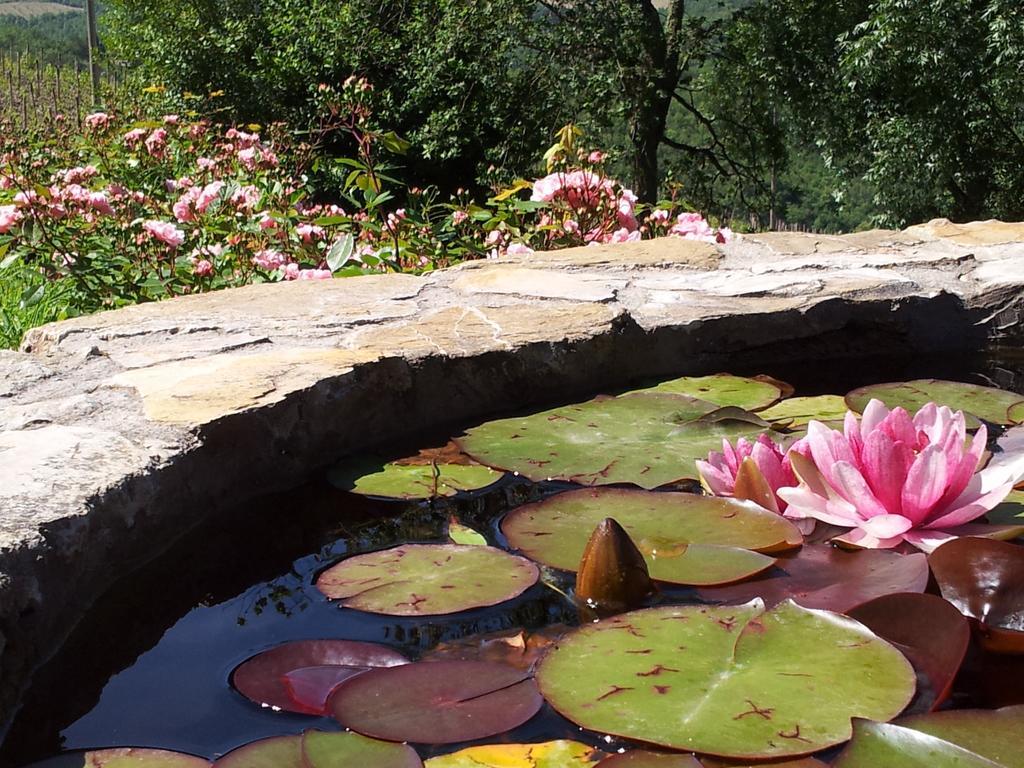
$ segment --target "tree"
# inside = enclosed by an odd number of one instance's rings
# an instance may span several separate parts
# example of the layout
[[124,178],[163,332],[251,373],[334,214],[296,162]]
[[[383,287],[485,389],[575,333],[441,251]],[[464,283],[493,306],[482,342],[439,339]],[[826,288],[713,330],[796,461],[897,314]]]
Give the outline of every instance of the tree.
[[[627,126],[631,170],[639,199],[650,202],[658,198],[661,176],[660,157],[666,147],[681,155],[689,165],[709,168],[715,177],[756,179],[755,167],[741,161],[726,135],[731,129],[707,110],[710,105],[697,94],[704,89],[700,76],[706,64],[720,54],[724,22],[689,13],[685,0],[657,3],[647,0],[541,0],[553,21],[548,30],[552,58],[561,51],[571,70],[561,77],[574,83],[572,91],[583,96],[579,111],[600,123],[611,124],[617,115]],[[674,109],[686,113],[687,136],[669,135],[669,118]]]
[[374,0],[158,0],[111,0],[106,19],[114,56],[135,63],[142,78],[165,85],[171,92],[221,93],[211,104],[230,118],[264,124],[279,119],[302,125],[319,82],[339,84],[354,73],[374,83],[378,121],[408,138],[418,150],[406,172],[413,183],[434,182],[446,187],[469,186],[490,164],[521,171],[535,161],[564,112],[558,92],[540,79],[549,67],[535,67],[520,39],[534,21],[535,0],[406,0],[400,3]]
[[786,121],[792,125],[798,140],[819,147],[828,166],[849,179],[865,179],[874,189],[879,222],[896,226],[937,216],[966,219],[994,216],[1020,219],[1024,211],[1024,102],[1020,98],[1020,80],[1024,67],[1024,7],[1014,0],[836,0],[762,0],[742,16],[755,31],[745,51],[747,78],[770,85]]

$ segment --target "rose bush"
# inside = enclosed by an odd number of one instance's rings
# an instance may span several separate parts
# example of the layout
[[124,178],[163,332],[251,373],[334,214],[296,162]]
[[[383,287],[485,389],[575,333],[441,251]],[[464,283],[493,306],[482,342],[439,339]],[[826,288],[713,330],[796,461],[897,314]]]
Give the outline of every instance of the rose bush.
[[[34,142],[13,134],[0,137],[0,278],[24,283],[17,307],[0,306],[0,331],[5,347],[16,344],[29,321],[19,322],[18,311],[59,296],[42,319],[53,319],[150,300],[258,282],[329,278],[381,271],[426,271],[467,259],[529,255],[532,251],[670,235],[722,242],[730,237],[727,229],[715,230],[698,214],[675,210],[671,203],[650,212],[640,209],[632,192],[604,174],[605,153],[575,146],[575,128],[548,153],[548,175],[502,188],[495,184],[486,200],[475,200],[464,189],[446,198],[436,189],[405,188],[393,175],[395,159],[409,148],[400,138],[373,125],[372,88],[366,81],[352,78],[340,87],[320,86],[315,97],[319,117],[314,125],[293,135],[285,126],[222,126],[208,119],[168,114],[155,121],[97,111],[85,118],[83,134],[59,128]],[[330,158],[323,148],[340,140],[355,148],[355,157]],[[40,322],[38,307],[30,322]]]

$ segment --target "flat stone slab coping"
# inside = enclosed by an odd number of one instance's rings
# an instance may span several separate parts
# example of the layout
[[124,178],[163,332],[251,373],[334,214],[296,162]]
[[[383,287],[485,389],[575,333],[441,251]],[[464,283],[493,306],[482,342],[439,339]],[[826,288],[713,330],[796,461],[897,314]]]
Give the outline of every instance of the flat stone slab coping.
[[935,221],[899,232],[878,230],[841,236],[777,233],[742,236],[724,247],[672,238],[630,244],[572,249],[512,259],[473,262],[420,277],[397,275],[260,285],[117,310],[46,326],[27,333],[21,351],[0,353],[0,723],[8,722],[35,667],[54,652],[92,602],[112,584],[203,520],[255,496],[292,487],[347,454],[429,429],[466,425],[503,410],[585,397],[653,377],[714,372],[758,365],[775,372],[786,361],[887,351],[907,354],[974,351],[995,338],[1019,338],[1024,280],[1024,223]]

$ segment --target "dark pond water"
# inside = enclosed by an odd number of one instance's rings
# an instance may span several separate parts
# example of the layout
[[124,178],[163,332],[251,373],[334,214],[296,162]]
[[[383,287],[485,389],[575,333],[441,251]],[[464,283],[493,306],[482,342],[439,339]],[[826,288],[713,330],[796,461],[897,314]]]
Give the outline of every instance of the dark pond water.
[[[317,477],[303,487],[254,502],[185,537],[172,551],[116,586],[96,604],[61,651],[38,674],[0,750],[0,767],[22,766],[70,750],[116,746],[146,746],[177,750],[212,758],[255,739],[316,728],[338,730],[334,721],[261,709],[232,690],[227,682],[234,667],[256,652],[289,640],[331,637],[385,643],[414,658],[443,641],[509,628],[537,629],[550,623],[578,621],[572,605],[554,589],[540,583],[516,600],[498,607],[431,619],[394,619],[338,608],[319,593],[313,583],[318,572],[344,555],[384,548],[402,542],[443,542],[446,521],[453,512],[466,524],[486,533],[492,544],[503,544],[497,525],[506,509],[567,487],[508,479],[485,495],[429,505],[371,501],[338,491]],[[1009,349],[983,355],[920,360],[816,361],[782,371],[731,371],[738,374],[768,373],[795,384],[798,395],[842,393],[862,384],[922,377],[949,378],[1024,392],[1024,355]],[[569,737],[608,747],[597,735],[585,733],[546,707],[539,716],[501,739],[530,742]],[[421,751],[424,756],[455,750],[452,746]]]

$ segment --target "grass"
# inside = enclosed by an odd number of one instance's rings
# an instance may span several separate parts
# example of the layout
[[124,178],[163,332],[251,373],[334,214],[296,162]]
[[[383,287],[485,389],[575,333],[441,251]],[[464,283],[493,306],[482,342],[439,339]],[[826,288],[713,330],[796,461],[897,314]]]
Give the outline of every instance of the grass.
[[34,327],[67,317],[66,304],[70,285],[58,283],[44,283],[39,275],[24,267],[16,264],[0,270],[0,349],[18,347],[25,332]]
[[22,19],[32,19],[43,16],[73,13],[81,13],[82,9],[56,2],[49,2],[41,0],[9,0],[5,2],[0,2],[0,18],[10,16]]

